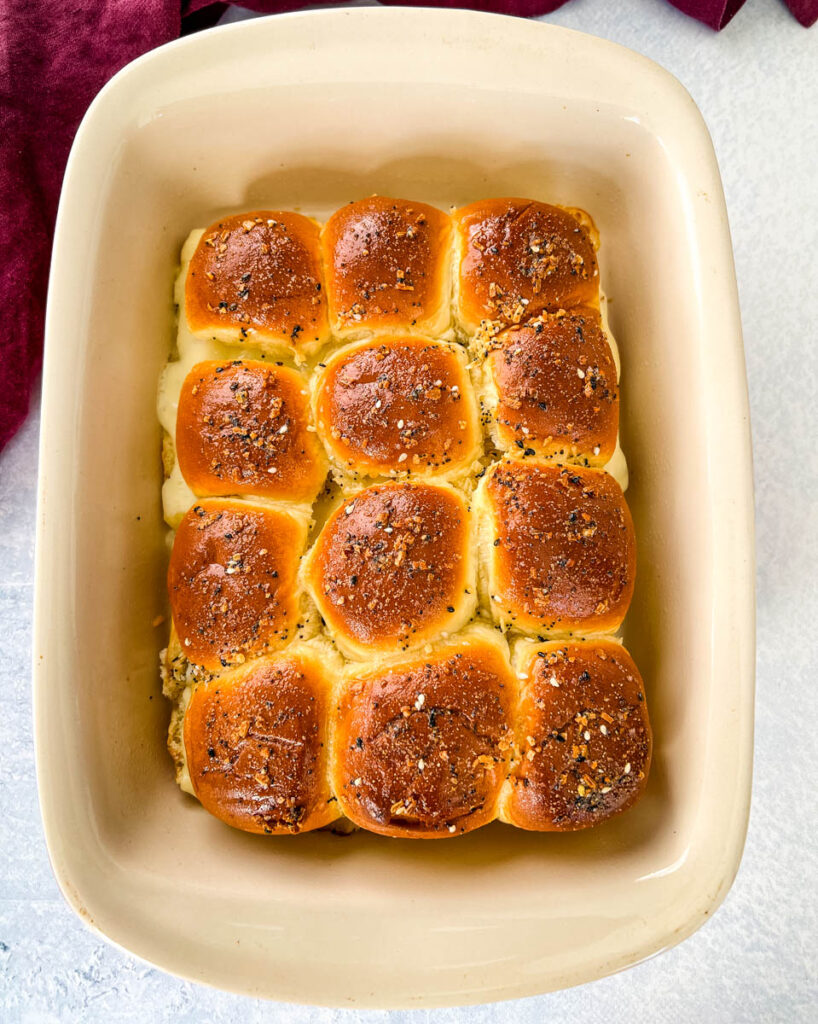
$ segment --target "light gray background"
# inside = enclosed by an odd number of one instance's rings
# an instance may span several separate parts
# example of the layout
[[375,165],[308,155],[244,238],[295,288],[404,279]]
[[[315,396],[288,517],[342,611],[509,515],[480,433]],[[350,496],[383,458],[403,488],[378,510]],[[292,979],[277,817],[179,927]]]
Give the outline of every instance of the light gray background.
[[816,868],[818,860],[815,623],[818,618],[818,445],[816,350],[818,339],[818,28],[803,30],[777,0],[750,0],[725,32],[717,35],[658,0],[575,0],[546,20],[624,43],[663,64],[688,87],[710,126],[723,175],[735,249],[746,345],[755,448],[758,572],[758,682],[754,797],[746,852],[736,883],[716,917],[682,945],[623,974],[566,992],[487,1007],[410,1013],[340,1012],[272,1004],[226,995],[167,976],[114,949],[86,929],[63,902],[51,873],[40,827],[32,746],[29,667],[38,411],[35,407],[23,431],[0,458],[0,942],[0,1022],[100,1021],[249,1022],[457,1022],[629,1022],[798,1022],[818,1019]]

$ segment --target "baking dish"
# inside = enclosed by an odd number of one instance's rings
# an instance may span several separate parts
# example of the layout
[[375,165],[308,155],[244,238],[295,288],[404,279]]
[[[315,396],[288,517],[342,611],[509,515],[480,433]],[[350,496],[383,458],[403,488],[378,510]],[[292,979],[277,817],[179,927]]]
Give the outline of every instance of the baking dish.
[[[576,985],[632,964],[690,935],[724,898],[738,867],[747,823],[752,761],[754,633],[752,487],[746,382],[730,239],[717,165],[703,120],[684,88],[661,68],[622,47],[556,27],[471,12],[371,8],[294,14],[222,28],[170,44],[130,64],[100,93],[79,130],[67,171],[57,226],[47,315],[33,650],[38,777],[48,848],[60,887],[81,918],[114,942],[169,972],[246,994],[336,1006],[413,1007],[484,1002]],[[448,206],[491,195],[524,195],[590,210],[602,234],[601,269],[623,365],[622,438],[632,471],[629,497],[640,547],[637,586],[624,637],[645,676],[656,738],[655,763],[647,794],[633,810],[588,833],[537,836],[496,824],[451,843],[422,844],[319,833],[271,841],[231,831],[177,790],[164,743],[168,711],[158,692],[157,652],[162,645],[166,544],[160,506],[159,428],[154,413],[156,380],[172,340],[172,279],[181,243],[190,228],[242,208],[297,208],[318,216],[374,190]]]

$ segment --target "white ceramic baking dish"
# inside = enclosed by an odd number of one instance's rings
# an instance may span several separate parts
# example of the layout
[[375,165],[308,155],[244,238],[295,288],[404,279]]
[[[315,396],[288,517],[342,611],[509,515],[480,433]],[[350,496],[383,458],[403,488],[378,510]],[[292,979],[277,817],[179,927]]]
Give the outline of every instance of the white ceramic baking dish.
[[[718,170],[706,128],[690,96],[668,73],[640,56],[604,41],[541,24],[473,13],[378,8],[322,11],[244,23],[184,39],[136,60],[102,90],[79,131],[67,170],[55,242],[46,331],[34,658],[38,774],[47,841],[59,885],[81,918],[119,945],[169,971],[238,992],[322,1004],[391,1007],[470,1003],[527,995],[584,982],[634,963],[689,936],[721,902],[737,870],[746,828],[751,777],[754,641],[752,488],[746,383],[730,238]],[[157,379],[171,344],[173,271],[186,232],[231,210],[296,207],[318,215],[375,190],[447,205],[492,195],[524,195],[587,208],[602,232],[601,269],[623,365],[623,442],[631,466],[630,500],[639,540],[638,582],[625,636],[646,680],[656,736],[655,762],[647,794],[634,810],[586,834],[536,835],[496,825],[453,842],[421,843],[319,833],[271,840],[230,831],[177,789],[164,742],[169,707],[160,697],[156,657],[163,640],[165,545],[160,502],[159,428],[153,411]]]

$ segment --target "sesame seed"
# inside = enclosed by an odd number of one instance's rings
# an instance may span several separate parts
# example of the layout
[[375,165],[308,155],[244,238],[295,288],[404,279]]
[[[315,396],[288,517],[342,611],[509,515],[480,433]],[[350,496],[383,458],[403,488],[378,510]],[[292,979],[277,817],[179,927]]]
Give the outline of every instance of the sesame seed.
[[424,770],[425,766],[425,762],[422,758],[418,760],[417,764],[418,768],[421,772]]
[[417,695],[415,703],[415,707],[417,710],[421,710],[425,702],[425,694],[421,693]]
[[276,473],[277,471],[277,467],[271,467],[266,471],[271,475]]
[[577,375],[580,379],[584,379],[585,378],[585,374],[583,370],[579,368],[577,368]]
[[602,735],[607,735],[608,733],[607,727],[604,724],[600,726],[600,731]]
[[289,426],[286,422],[279,430],[278,433],[280,434],[284,434],[288,432]]
[[631,770],[631,765],[629,761],[625,766],[624,770],[624,774],[630,774]]
[[354,509],[354,504],[349,504],[351,505],[346,506],[345,511],[345,512],[348,516]]
[[362,779],[361,777],[358,777],[353,780],[353,785],[357,787],[361,785]]
[[405,420],[402,419],[398,420],[397,425],[398,429],[402,429],[404,426],[404,421]]
[[589,741],[591,737],[590,731],[586,730],[583,734],[583,738],[587,741]]
[[448,831],[453,834],[456,830],[456,826],[452,824],[448,826]]

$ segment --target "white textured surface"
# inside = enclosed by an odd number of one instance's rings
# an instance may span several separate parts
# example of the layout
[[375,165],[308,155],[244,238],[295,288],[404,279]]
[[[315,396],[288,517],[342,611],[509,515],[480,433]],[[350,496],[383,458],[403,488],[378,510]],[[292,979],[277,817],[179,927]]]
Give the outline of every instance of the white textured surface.
[[813,532],[818,524],[818,393],[816,303],[818,284],[818,29],[802,30],[777,0],[751,0],[723,34],[715,34],[657,0],[575,0],[548,20],[622,42],[662,63],[688,87],[710,126],[723,174],[734,241],[744,324],[754,432],[758,539],[758,683],[754,798],[747,848],[736,884],[716,917],[681,946],[628,972],[575,990],[491,1007],[400,1014],[339,1012],[253,1002],[176,980],[119,952],[85,929],[61,899],[48,864],[39,821],[31,730],[29,667],[37,430],[36,412],[0,460],[0,672],[3,706],[0,716],[0,1020],[7,1022],[97,1021],[256,1022],[436,1021],[465,1024],[500,1021],[535,1024],[548,1020],[627,1022],[797,1022],[817,1019],[818,975],[814,945],[818,935],[818,824],[814,791],[818,755],[814,719],[818,666],[813,631],[818,612],[818,551]]

